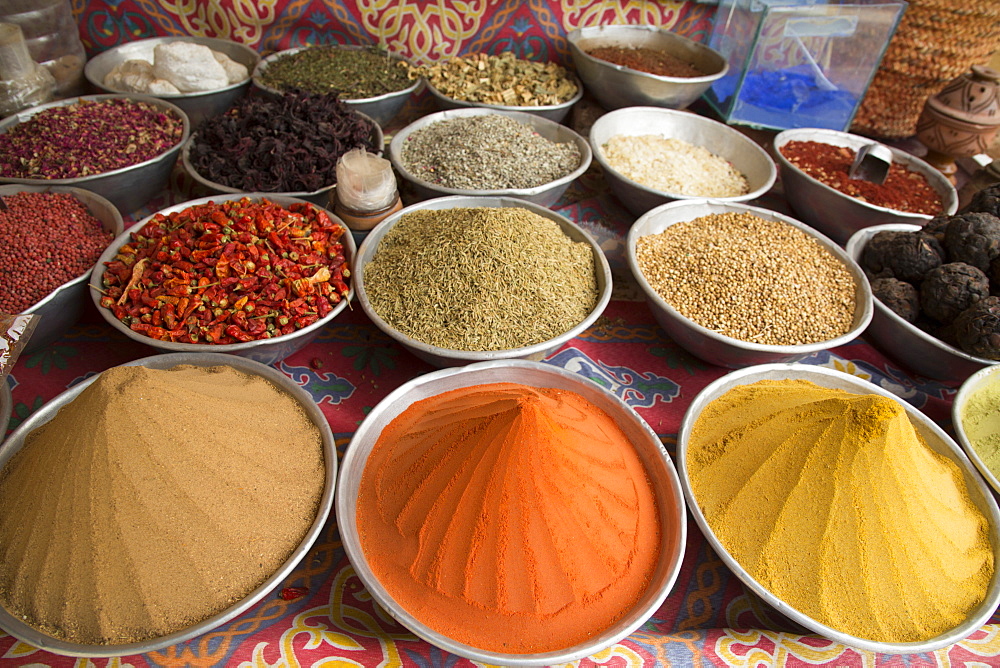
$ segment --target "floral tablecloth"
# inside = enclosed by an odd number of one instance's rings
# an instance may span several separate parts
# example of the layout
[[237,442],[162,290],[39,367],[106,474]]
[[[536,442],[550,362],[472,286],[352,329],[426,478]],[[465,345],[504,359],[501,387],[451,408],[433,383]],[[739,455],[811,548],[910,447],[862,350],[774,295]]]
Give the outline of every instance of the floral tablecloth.
[[[90,50],[128,39],[160,33],[224,34],[272,48],[305,42],[320,33],[350,42],[373,26],[396,27],[395,35],[412,48],[441,39],[440,52],[489,42],[521,46],[534,35],[549,35],[537,43],[559,43],[558,35],[575,21],[647,19],[703,32],[709,11],[703,4],[661,2],[596,2],[565,0],[559,3],[482,1],[429,3],[364,2],[331,4],[307,0],[226,0],[209,3],[193,0],[73,0]],[[243,615],[191,641],[144,655],[87,660],[56,656],[0,632],[0,663],[14,666],[328,666],[459,666],[472,664],[420,640],[376,606],[346,558],[333,514],[312,549],[282,585]],[[1000,665],[1000,620],[999,616],[963,641],[933,653],[895,657],[859,651],[805,632],[748,592],[714,552],[690,518],[681,573],[664,604],[637,632],[606,650],[578,662],[579,666],[686,665],[757,666],[780,664],[846,666]],[[597,167],[592,167],[553,208],[580,224],[598,239],[613,268],[615,290],[611,304],[595,325],[544,360],[599,382],[635,408],[662,440],[672,456],[682,416],[697,392],[728,371],[696,359],[681,349],[659,328],[635,285],[625,261],[624,237],[634,218],[608,190]],[[397,386],[432,369],[384,336],[357,306],[339,315],[310,346],[275,365],[311,393],[330,423],[341,456],[368,411]],[[9,378],[15,403],[10,430],[67,387],[114,365],[153,354],[152,350],[113,331],[88,303],[83,319],[60,340],[19,360]],[[950,406],[957,383],[945,384],[913,375],[862,339],[802,361],[850,373],[887,388],[950,429]],[[130,218],[137,220],[150,211],[200,194],[178,168],[168,190]],[[308,594],[293,601],[280,597],[282,587],[305,587]],[[782,210],[784,202],[772,192],[756,204]],[[255,12],[269,20],[256,22],[246,19]]]

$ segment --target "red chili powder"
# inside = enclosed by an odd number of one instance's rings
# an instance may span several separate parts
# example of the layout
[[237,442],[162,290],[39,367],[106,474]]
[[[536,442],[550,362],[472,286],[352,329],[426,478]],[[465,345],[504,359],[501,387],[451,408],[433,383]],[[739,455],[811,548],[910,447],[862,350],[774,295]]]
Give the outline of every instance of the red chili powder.
[[791,163],[812,177],[845,194],[871,204],[906,212],[924,214],[933,216],[943,213],[943,202],[941,197],[934,189],[923,174],[911,170],[899,163],[893,161],[884,182],[880,184],[860,179],[850,179],[849,172],[856,156],[854,149],[813,141],[789,141],[780,148],[781,154]]
[[482,650],[518,655],[566,649],[605,631],[633,607],[646,589],[658,561],[662,533],[654,491],[639,456],[612,418],[580,395],[566,390],[534,388],[514,383],[497,383],[458,389],[414,403],[387,426],[372,450],[361,480],[356,517],[363,552],[376,577],[396,601],[422,623],[452,639]]
[[630,47],[609,46],[595,48],[586,52],[592,57],[635,70],[661,76],[680,78],[689,78],[702,77],[706,74],[688,62],[671,54],[655,49],[643,47]]

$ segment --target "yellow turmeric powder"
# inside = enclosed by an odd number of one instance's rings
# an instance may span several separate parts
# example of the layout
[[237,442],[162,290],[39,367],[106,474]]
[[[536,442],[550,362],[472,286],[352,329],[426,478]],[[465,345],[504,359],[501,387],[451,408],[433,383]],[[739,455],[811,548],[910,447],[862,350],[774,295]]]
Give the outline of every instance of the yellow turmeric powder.
[[694,425],[688,445],[687,468],[693,494],[713,532],[732,557],[763,587],[802,613],[838,631],[871,641],[896,643],[928,640],[960,624],[984,598],[994,567],[987,520],[972,502],[957,464],[932,450],[923,440],[898,402],[880,395],[858,394],[818,386],[806,380],[763,381],[736,387],[708,405]]

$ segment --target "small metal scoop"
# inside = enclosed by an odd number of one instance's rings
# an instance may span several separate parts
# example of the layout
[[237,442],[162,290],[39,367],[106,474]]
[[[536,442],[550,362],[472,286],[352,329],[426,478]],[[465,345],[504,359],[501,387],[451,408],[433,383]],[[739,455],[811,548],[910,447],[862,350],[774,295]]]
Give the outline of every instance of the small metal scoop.
[[892,151],[884,145],[874,143],[863,146],[858,152],[855,159],[848,173],[850,179],[867,181],[878,184],[883,184],[889,171],[892,160]]

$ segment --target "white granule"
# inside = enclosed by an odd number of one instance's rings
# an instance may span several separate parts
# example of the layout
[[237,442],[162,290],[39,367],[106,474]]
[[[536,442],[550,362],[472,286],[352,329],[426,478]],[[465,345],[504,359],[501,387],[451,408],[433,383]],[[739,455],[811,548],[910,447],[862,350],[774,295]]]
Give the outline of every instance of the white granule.
[[693,145],[681,140],[654,135],[627,136],[617,135],[612,137],[601,148],[607,163],[625,177],[654,190],[697,197],[732,197],[750,192],[746,177],[725,160],[702,147]]

